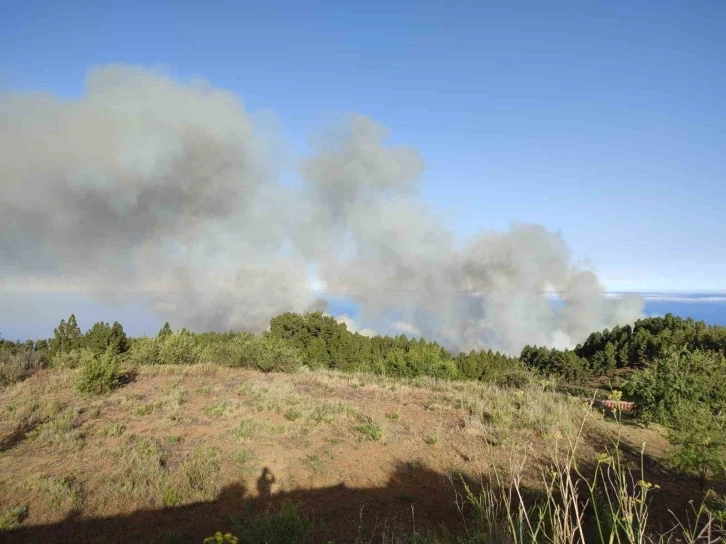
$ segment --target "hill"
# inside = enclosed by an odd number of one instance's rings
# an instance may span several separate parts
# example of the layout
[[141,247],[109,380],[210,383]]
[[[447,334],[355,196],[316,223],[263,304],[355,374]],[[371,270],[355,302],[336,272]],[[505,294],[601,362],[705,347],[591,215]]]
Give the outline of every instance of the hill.
[[[606,542],[612,536],[627,542],[657,542],[678,533],[684,542],[696,542],[702,528],[723,535],[722,444],[710,423],[719,423],[718,352],[683,345],[677,354],[667,345],[656,357],[629,371],[627,382],[662,395],[639,399],[636,416],[600,411],[549,369],[533,369],[531,362],[485,351],[453,356],[437,344],[408,338],[361,337],[322,314],[286,314],[274,319],[266,334],[174,332],[166,325],[155,338],[127,338],[120,325],[100,323],[82,334],[73,318],[61,323],[51,340],[25,344],[3,342],[0,355],[0,532],[8,542],[200,542],[220,530],[247,542],[519,542],[519,533],[528,541]],[[687,412],[697,418],[685,426],[681,420]],[[687,381],[674,388],[674,372]],[[675,528],[672,511],[686,522]],[[684,437],[684,428],[698,433]]]

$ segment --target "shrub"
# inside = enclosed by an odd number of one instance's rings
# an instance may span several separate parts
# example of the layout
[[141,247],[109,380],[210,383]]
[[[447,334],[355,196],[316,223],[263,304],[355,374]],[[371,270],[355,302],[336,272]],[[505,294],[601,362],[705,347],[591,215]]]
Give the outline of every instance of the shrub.
[[140,338],[133,343],[129,352],[129,360],[134,364],[144,365],[149,364],[194,364],[200,362],[202,354],[192,334],[185,332],[165,334],[156,338]]
[[143,337],[135,340],[131,345],[128,355],[129,361],[133,364],[137,365],[158,364],[159,360],[159,348],[160,344],[156,338],[151,338]]
[[183,332],[170,334],[156,340],[159,344],[158,359],[158,364],[194,364],[200,362],[200,351],[197,347],[193,334]]
[[84,348],[77,348],[69,351],[55,353],[51,356],[50,361],[51,366],[55,368],[77,368],[85,365],[92,359],[94,358],[94,353],[90,349]]
[[205,359],[214,362],[234,367],[242,367],[255,368],[264,372],[276,371],[283,372],[294,372],[302,367],[302,359],[298,350],[289,345],[285,340],[269,335],[254,336],[246,334],[235,335],[232,339],[216,343],[208,347],[205,353]]
[[498,375],[495,379],[491,380],[494,384],[507,388],[511,388],[522,389],[532,382],[532,373],[519,366],[515,366],[515,367]]
[[451,359],[442,356],[441,348],[433,344],[413,345],[407,350],[396,348],[387,353],[384,364],[386,373],[396,376],[412,377],[423,376],[430,376],[443,379],[455,379],[458,375],[458,369],[456,363]]
[[206,362],[220,364],[233,367],[240,366],[245,366],[245,360],[247,356],[249,342],[253,341],[253,335],[244,333],[240,333],[228,338],[218,339],[209,343],[205,346],[202,358]]
[[380,425],[373,421],[369,420],[359,425],[353,427],[353,429],[359,433],[362,438],[373,441],[379,441],[382,437],[383,431]]
[[20,524],[24,521],[28,514],[28,506],[19,506],[17,507],[9,508],[0,512],[0,531],[7,531],[12,530],[20,526]]
[[238,538],[229,533],[223,535],[221,532],[216,532],[214,536],[210,537],[204,539],[203,544],[238,544]]
[[656,359],[644,369],[636,373],[625,385],[625,392],[636,404],[639,416],[645,421],[672,425],[683,407],[688,407],[696,403],[705,405],[714,413],[726,411],[726,382],[722,379],[726,368],[726,358],[713,352],[678,350],[671,350]]
[[78,392],[85,395],[98,395],[108,393],[117,387],[120,381],[122,375],[119,364],[118,358],[112,351],[107,351],[97,357],[92,357],[84,360],[82,365],[79,369],[75,381],[75,387]]
[[44,362],[44,358],[43,354],[29,349],[23,349],[13,354],[6,351],[0,351],[0,386],[12,384],[22,380],[43,366]]
[[674,427],[669,432],[669,439],[672,449],[667,458],[673,467],[682,472],[695,472],[699,476],[701,488],[705,487],[706,479],[709,473],[720,476],[726,475],[726,418],[721,414],[715,415],[705,406],[701,404],[693,404],[681,408],[675,419]]

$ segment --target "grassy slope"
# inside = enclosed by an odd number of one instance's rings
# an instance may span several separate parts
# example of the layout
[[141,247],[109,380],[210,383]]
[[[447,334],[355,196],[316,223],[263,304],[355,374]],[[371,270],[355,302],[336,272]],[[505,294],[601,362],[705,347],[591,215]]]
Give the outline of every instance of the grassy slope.
[[[473,481],[486,481],[493,465],[506,470],[512,459],[528,454],[525,484],[535,492],[539,484],[538,470],[547,461],[547,453],[573,435],[585,410],[583,402],[539,389],[507,390],[476,383],[422,381],[404,383],[373,376],[331,373],[267,374],[208,365],[141,367],[133,380],[106,398],[82,399],[73,391],[71,370],[44,370],[0,392],[0,510],[27,504],[29,515],[12,541],[56,541],[73,538],[83,542],[199,542],[216,531],[230,529],[230,514],[239,516],[279,505],[284,500],[300,501],[315,524],[314,542],[367,540],[373,535],[409,532],[443,524],[455,533],[464,530],[449,475],[461,474]],[[651,454],[660,455],[666,444],[657,429],[625,428],[625,443],[636,449],[645,441]],[[591,458],[601,446],[603,427],[613,432],[614,425],[597,416],[587,419],[586,443],[580,453]],[[694,492],[689,481],[674,490],[680,500]]]

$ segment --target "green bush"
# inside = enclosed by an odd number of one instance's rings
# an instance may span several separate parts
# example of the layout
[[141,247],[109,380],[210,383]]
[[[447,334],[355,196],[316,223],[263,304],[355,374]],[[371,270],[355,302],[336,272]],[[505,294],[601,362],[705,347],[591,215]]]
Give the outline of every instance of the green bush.
[[12,530],[20,526],[20,524],[24,521],[28,514],[28,506],[19,506],[6,509],[0,512],[0,531],[7,531]]
[[60,351],[51,355],[50,362],[51,366],[55,368],[68,368],[72,369],[80,367],[88,363],[88,362],[95,357],[93,351],[87,348],[76,348],[69,351]]
[[253,340],[253,335],[245,333],[241,333],[227,337],[217,338],[207,342],[203,349],[203,353],[202,358],[205,362],[219,364],[232,367],[242,366],[246,366],[246,361],[248,357],[249,348],[248,344]]
[[122,376],[117,355],[111,351],[107,351],[98,356],[93,356],[84,360],[77,372],[75,379],[75,386],[77,391],[84,395],[96,395],[105,394],[110,392],[117,387]]
[[639,416],[644,421],[673,425],[682,408],[700,404],[707,406],[713,413],[726,412],[726,382],[723,378],[726,373],[726,358],[714,352],[681,350],[669,350],[640,371],[636,372],[625,385],[624,389],[627,396],[635,401]]
[[669,463],[676,469],[685,473],[696,473],[700,480],[701,488],[705,487],[706,480],[709,474],[722,478],[726,472],[726,414],[713,414],[709,408],[701,404],[683,405],[674,419],[674,426],[669,432],[669,441],[672,447],[668,457]]
[[229,533],[223,535],[221,532],[217,532],[214,536],[210,537],[204,539],[203,544],[238,544],[238,538]]
[[189,333],[174,333],[157,340],[160,344],[159,349],[159,364],[194,364],[200,362],[200,353],[195,341],[194,336]]
[[425,345],[412,345],[408,349],[394,348],[388,353],[384,361],[384,366],[386,374],[405,377],[430,376],[443,379],[455,379],[458,375],[458,368],[453,359],[443,357],[440,347],[433,344]]
[[194,335],[187,332],[178,332],[165,334],[155,338],[142,338],[135,341],[129,351],[129,359],[132,363],[141,365],[148,364],[195,364],[201,361],[202,351],[197,345]]
[[142,337],[134,340],[132,343],[128,353],[128,360],[133,364],[137,365],[158,364],[159,362],[159,351],[160,345],[159,341],[155,338]]
[[230,339],[218,342],[207,347],[205,351],[205,360],[234,367],[241,367],[254,368],[264,372],[276,371],[281,372],[294,372],[302,367],[302,358],[300,353],[287,342],[279,338],[266,334],[255,336],[247,334],[239,334]]

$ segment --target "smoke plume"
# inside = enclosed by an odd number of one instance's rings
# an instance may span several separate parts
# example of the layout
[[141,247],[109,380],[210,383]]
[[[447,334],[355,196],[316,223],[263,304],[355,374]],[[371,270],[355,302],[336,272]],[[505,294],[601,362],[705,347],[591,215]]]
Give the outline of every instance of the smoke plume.
[[563,238],[537,225],[516,224],[508,232],[484,233],[463,242],[422,203],[416,188],[424,163],[415,149],[386,145],[386,128],[364,116],[351,116],[318,142],[313,154],[298,162],[299,186],[279,182],[280,145],[263,120],[248,113],[238,97],[200,82],[180,83],[158,73],[118,65],[91,71],[83,98],[68,101],[44,94],[8,94],[0,97],[0,219],[0,276],[10,289],[17,285],[71,286],[89,293],[141,293],[156,312],[176,325],[197,329],[264,330],[273,314],[324,308],[319,290],[352,298],[361,308],[356,326],[365,332],[421,334],[457,349],[491,347],[517,353],[527,342],[562,347],[581,341],[591,331],[635,320],[644,306],[640,297],[609,298],[593,273],[575,266]]

